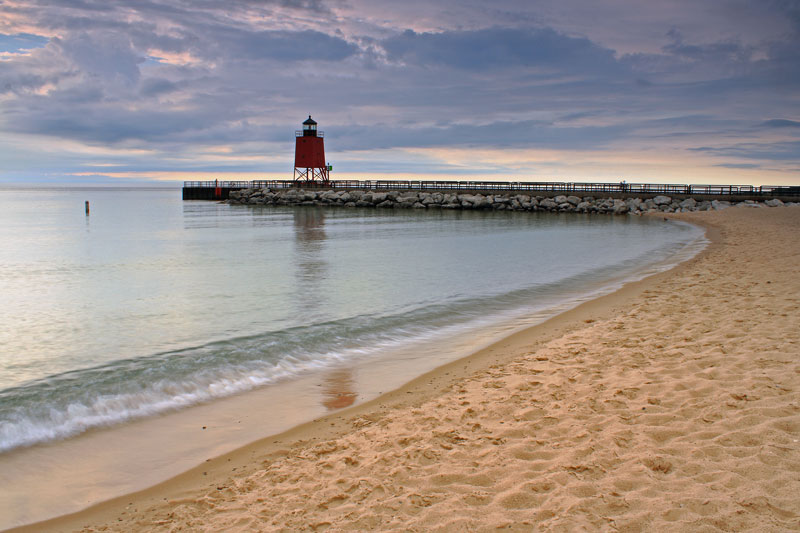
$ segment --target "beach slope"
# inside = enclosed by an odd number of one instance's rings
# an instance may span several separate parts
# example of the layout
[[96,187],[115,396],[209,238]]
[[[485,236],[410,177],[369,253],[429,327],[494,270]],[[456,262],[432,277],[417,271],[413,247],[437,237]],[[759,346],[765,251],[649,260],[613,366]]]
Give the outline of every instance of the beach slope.
[[80,513],[38,525],[36,530],[189,531],[312,530],[511,531],[783,531],[800,529],[800,207],[731,208],[724,211],[680,214],[675,217],[711,227],[715,244],[708,251],[681,266],[500,342],[468,359],[453,363],[365,406],[337,414],[215,460],[161,486]]

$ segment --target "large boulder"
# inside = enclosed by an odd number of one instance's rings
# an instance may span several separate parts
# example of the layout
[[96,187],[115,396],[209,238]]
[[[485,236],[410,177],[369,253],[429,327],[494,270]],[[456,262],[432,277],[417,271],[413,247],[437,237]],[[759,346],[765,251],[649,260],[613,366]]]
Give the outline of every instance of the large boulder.
[[713,209],[718,211],[729,208],[731,206],[730,202],[724,201],[714,200],[710,203]]
[[490,205],[486,198],[483,195],[479,194],[475,196],[473,202],[474,207],[478,209],[483,208],[489,207]]
[[541,207],[547,209],[554,209],[559,205],[553,200],[555,199],[546,198],[545,199],[539,202],[539,207]]
[[338,194],[334,191],[329,190],[324,192],[320,195],[320,199],[328,201],[333,201],[337,199],[338,198]]
[[419,195],[416,193],[407,192],[397,197],[397,201],[401,203],[406,203],[411,202],[412,204],[419,201]]
[[653,201],[656,206],[667,205],[668,205],[672,202],[672,198],[668,196],[660,195],[653,198]]
[[437,203],[435,196],[430,194],[425,193],[421,195],[421,202],[422,204],[427,206],[431,204],[436,204],[441,202],[441,200],[440,199]]
[[785,204],[779,199],[771,199],[764,202],[766,203],[764,204],[770,207],[777,207],[782,206]]
[[696,207],[697,203],[693,198],[688,198],[680,202],[679,206],[684,209],[693,209]]
[[625,200],[625,204],[627,205],[630,210],[638,210],[642,204],[642,202],[640,198],[629,198]]
[[446,193],[443,198],[443,202],[444,204],[453,205],[460,205],[460,201],[457,194],[450,193]]

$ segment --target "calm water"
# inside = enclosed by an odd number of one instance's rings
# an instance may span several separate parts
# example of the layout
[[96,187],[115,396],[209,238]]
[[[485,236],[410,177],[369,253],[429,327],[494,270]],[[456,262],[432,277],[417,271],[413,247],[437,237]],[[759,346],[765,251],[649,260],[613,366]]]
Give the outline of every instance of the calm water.
[[[5,231],[0,253],[0,451],[78,434],[88,429],[173,410],[315,372],[346,362],[378,357],[395,346],[458,335],[556,307],[672,263],[701,246],[703,231],[691,226],[646,218],[485,212],[300,208],[256,208],[181,201],[179,190],[94,190],[5,190],[0,197],[0,223]],[[91,201],[91,216],[84,216],[84,200]]]

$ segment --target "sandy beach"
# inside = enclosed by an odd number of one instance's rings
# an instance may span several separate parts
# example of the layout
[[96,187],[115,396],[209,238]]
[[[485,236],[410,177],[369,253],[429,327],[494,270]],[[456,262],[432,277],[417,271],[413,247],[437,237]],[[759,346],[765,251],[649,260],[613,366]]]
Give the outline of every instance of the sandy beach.
[[800,206],[677,214],[675,218],[707,226],[713,244],[704,253],[672,270],[629,285],[428,374],[372,402],[344,410],[212,460],[161,485],[20,531],[355,531],[374,530],[437,531],[800,531]]

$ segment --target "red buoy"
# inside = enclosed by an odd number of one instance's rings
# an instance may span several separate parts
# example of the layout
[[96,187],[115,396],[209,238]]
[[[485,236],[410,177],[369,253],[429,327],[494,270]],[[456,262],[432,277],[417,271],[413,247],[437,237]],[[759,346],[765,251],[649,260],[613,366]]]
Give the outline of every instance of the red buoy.
[[302,181],[327,183],[329,179],[329,168],[326,163],[324,149],[324,133],[317,130],[317,123],[310,116],[303,123],[303,131],[296,131],[296,142],[294,181]]

